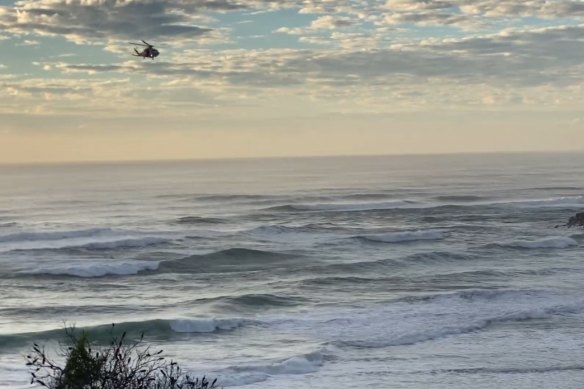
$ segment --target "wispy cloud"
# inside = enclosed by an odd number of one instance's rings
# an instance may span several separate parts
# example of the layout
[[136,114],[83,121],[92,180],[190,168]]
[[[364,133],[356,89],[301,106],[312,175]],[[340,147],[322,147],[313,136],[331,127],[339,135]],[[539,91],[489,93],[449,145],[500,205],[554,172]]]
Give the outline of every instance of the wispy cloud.
[[136,37],[186,38],[192,39],[207,33],[211,30],[197,25],[198,15],[208,10],[228,10],[240,8],[237,4],[232,4],[226,1],[201,1],[163,0],[151,1],[95,0],[21,0],[14,7],[7,6],[0,8],[0,26],[5,32],[17,34],[34,34],[42,36],[60,36],[77,43],[81,43],[114,39],[132,39]]

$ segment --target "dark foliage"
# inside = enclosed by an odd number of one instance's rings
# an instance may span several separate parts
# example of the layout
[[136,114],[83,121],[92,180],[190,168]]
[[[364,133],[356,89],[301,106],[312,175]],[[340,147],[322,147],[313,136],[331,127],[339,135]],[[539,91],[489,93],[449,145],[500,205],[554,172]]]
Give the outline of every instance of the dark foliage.
[[143,335],[136,342],[126,342],[126,332],[118,337],[114,335],[112,325],[112,341],[108,346],[96,347],[91,344],[88,334],[84,333],[78,335],[74,329],[66,329],[70,345],[63,347],[63,355],[65,359],[65,367],[61,366],[49,357],[45,349],[37,344],[33,345],[31,354],[26,356],[27,364],[31,369],[31,384],[35,384],[51,389],[209,389],[216,388],[217,378],[211,382],[204,377],[200,379],[184,374],[176,362],[165,359],[162,355],[163,350],[152,351],[149,346],[144,345]]

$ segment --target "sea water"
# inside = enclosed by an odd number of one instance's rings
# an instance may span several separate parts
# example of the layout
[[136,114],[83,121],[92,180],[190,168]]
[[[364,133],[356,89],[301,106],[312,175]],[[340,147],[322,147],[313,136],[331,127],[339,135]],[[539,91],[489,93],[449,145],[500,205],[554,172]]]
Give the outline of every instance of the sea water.
[[7,166],[0,167],[0,388],[26,388],[29,381],[24,356],[34,341],[56,350],[66,324],[89,331],[97,343],[107,343],[112,325],[134,337],[144,331],[146,341],[193,373],[219,378],[221,386],[261,389],[376,387],[381,388],[576,388],[584,385],[584,229],[559,227],[584,207],[584,154],[547,154],[355,157]]

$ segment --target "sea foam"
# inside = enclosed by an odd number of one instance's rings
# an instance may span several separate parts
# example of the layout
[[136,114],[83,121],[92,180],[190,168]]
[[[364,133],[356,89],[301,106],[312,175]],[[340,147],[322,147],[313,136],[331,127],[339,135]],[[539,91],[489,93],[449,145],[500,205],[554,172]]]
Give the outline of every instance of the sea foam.
[[501,246],[518,248],[531,249],[544,249],[548,248],[563,249],[574,246],[578,245],[577,241],[571,238],[567,237],[559,237],[556,236],[552,237],[547,237],[531,241],[523,240],[508,242],[500,244]]
[[[115,327],[110,324],[105,324],[78,328],[79,331],[83,331],[91,334],[93,340],[103,342],[107,342],[111,341],[112,329],[120,333],[126,333],[129,338],[137,338],[144,334],[147,336],[169,336],[180,333],[199,333],[203,334],[221,331],[229,331],[234,330],[252,321],[241,319],[206,318],[190,319],[184,319],[148,319],[140,321],[128,321],[115,323]],[[0,334],[0,348],[4,347],[19,347],[23,345],[27,345],[33,342],[46,342],[50,340],[62,340],[65,335],[64,329],[52,329],[44,331],[23,333]]]
[[14,233],[0,236],[0,242],[15,242],[38,241],[59,240],[75,238],[89,237],[98,236],[111,233],[114,231],[109,228],[89,228],[91,229],[86,229],[63,231],[25,232]]
[[553,292],[542,290],[477,290],[444,294],[436,294],[414,299],[398,300],[384,304],[372,304],[362,308],[346,309],[324,309],[301,316],[278,316],[262,318],[270,327],[292,333],[309,333],[323,342],[343,347],[376,348],[409,345],[482,330],[497,323],[543,319],[559,315],[581,314],[584,310],[584,300],[580,295]]
[[268,208],[268,210],[281,211],[295,211],[316,212],[320,211],[325,212],[348,212],[367,211],[382,210],[427,208],[433,206],[430,204],[426,204],[411,200],[395,200],[391,201],[375,202],[329,203],[320,203],[290,204]]
[[281,375],[297,375],[313,373],[319,370],[323,363],[323,354],[319,351],[309,353],[295,356],[289,358],[258,363],[244,364],[227,368],[215,373],[219,378],[219,384],[226,387],[248,385],[268,380],[271,377]]
[[210,333],[219,330],[232,330],[239,327],[243,324],[243,321],[238,319],[178,319],[170,321],[170,327],[174,332],[181,333]]
[[504,200],[491,203],[494,205],[509,205],[521,208],[581,208],[584,204],[584,196],[567,196],[563,197],[542,198],[536,199],[516,199]]
[[34,275],[45,274],[59,276],[69,276],[85,278],[103,277],[109,275],[134,275],[139,273],[139,272],[158,269],[160,262],[152,261],[123,261],[121,262],[99,263],[79,263],[64,265],[57,265],[49,267],[41,267],[31,271],[24,271],[21,273]]

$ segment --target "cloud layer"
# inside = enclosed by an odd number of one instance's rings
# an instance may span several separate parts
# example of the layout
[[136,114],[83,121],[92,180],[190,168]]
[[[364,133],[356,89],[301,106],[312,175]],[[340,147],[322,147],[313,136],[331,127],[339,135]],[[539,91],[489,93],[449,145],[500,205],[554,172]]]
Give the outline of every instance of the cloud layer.
[[[3,112],[22,113],[13,102],[17,100],[32,114],[63,114],[72,112],[82,115],[141,115],[145,107],[166,109],[161,116],[223,115],[227,108],[232,116],[262,114],[289,116],[304,112],[327,115],[332,112],[380,114],[406,110],[473,109],[531,110],[544,109],[574,110],[583,96],[581,80],[584,69],[584,0],[306,0],[302,2],[287,0],[21,0],[0,9],[1,44],[17,47],[34,61],[33,70],[19,71],[17,60],[3,63],[0,96]],[[142,39],[164,44],[156,61],[133,59],[127,41]]]

